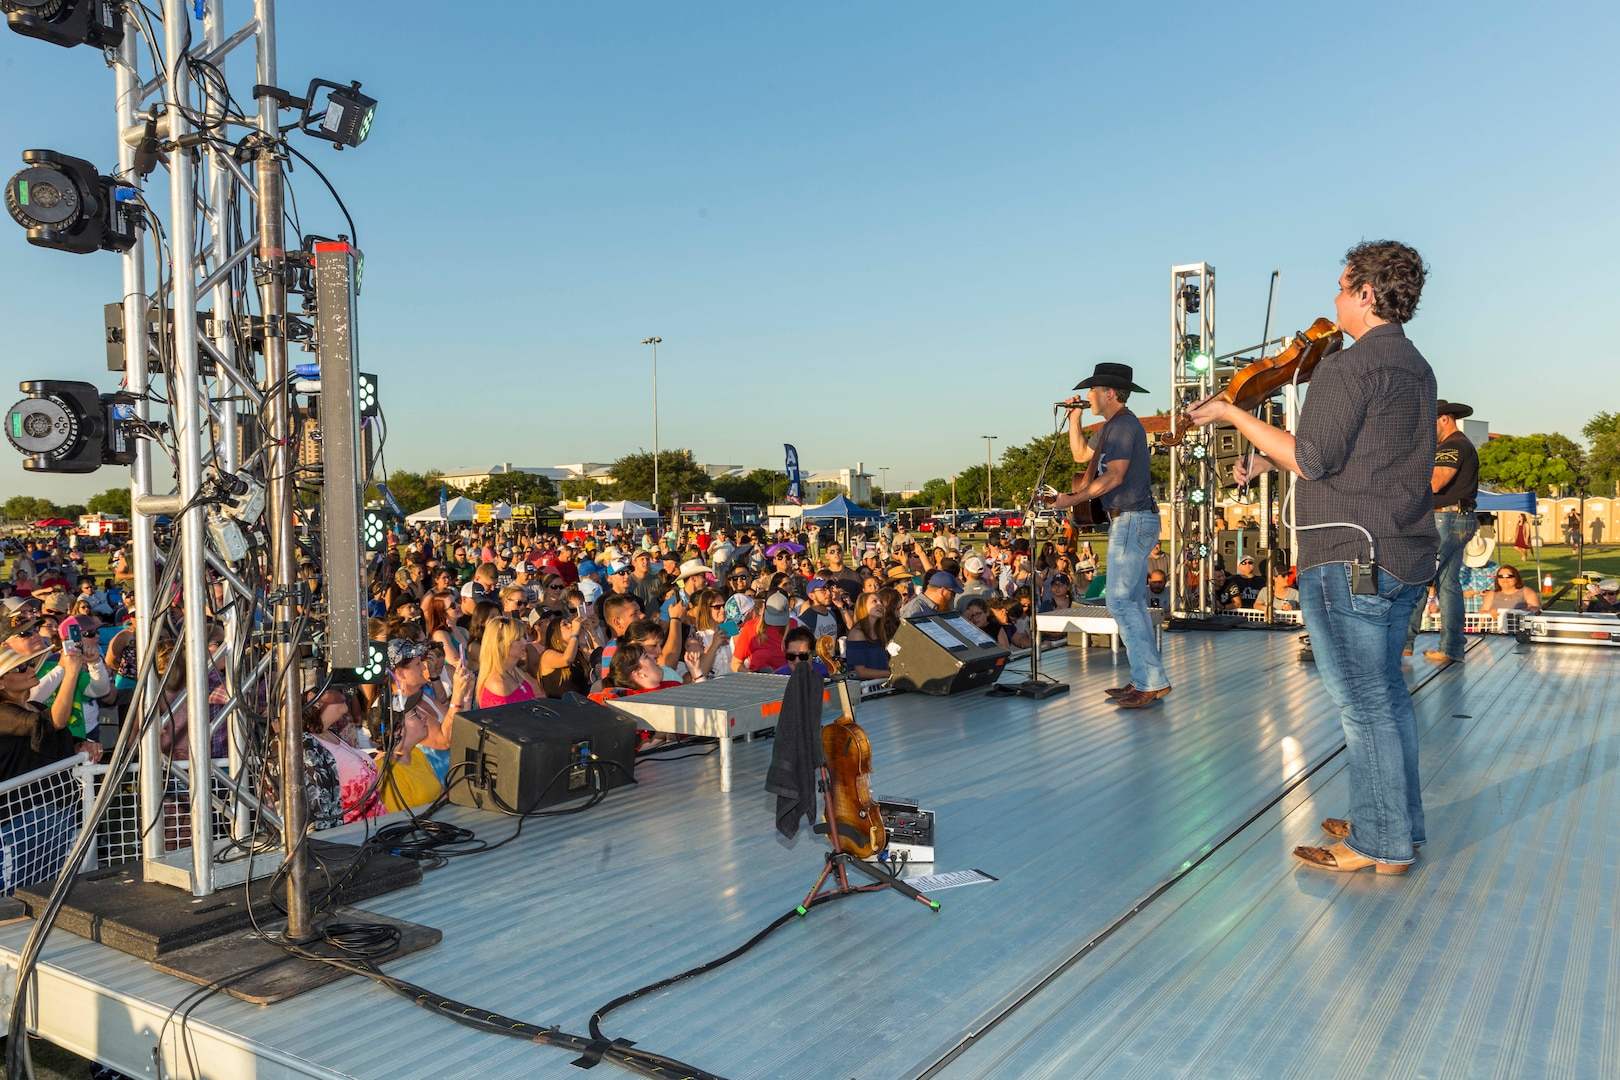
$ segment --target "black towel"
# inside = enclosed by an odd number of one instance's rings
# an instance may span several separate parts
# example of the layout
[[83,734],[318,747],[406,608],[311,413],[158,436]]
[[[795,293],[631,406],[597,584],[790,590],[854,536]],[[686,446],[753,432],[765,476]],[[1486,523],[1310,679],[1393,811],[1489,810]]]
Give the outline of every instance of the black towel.
[[797,834],[800,816],[805,816],[813,827],[818,817],[817,777],[824,760],[821,742],[823,679],[809,662],[796,663],[786,688],[773,742],[773,752],[765,786],[767,791],[777,796],[776,827],[783,836],[791,838]]

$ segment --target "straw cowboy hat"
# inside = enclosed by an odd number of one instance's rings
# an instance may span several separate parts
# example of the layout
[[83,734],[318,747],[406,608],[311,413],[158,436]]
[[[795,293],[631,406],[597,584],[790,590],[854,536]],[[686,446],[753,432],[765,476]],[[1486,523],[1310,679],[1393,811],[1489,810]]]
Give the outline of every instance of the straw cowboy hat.
[[1463,564],[1471,568],[1481,568],[1487,566],[1493,558],[1496,545],[1496,541],[1492,538],[1476,534],[1468,543],[1464,550]]

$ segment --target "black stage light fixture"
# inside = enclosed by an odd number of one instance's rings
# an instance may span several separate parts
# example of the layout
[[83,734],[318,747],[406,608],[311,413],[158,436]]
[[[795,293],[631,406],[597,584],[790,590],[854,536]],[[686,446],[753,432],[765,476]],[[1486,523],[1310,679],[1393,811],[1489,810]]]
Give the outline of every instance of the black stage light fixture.
[[362,539],[365,550],[373,555],[385,547],[388,529],[385,517],[381,511],[368,509],[364,513],[362,523]]
[[1196,284],[1188,283],[1183,286],[1180,292],[1183,309],[1187,314],[1197,314],[1200,309],[1200,290]]
[[[345,146],[357,147],[368,138],[378,104],[377,100],[359,92],[361,84],[356,80],[347,86],[320,79],[311,81],[303,103],[303,112],[298,126],[304,133],[333,142],[340,149]],[[314,111],[316,93],[321,87],[330,90],[325,109],[318,112]]]
[[1211,358],[1202,348],[1200,335],[1190,334],[1183,337],[1182,346],[1187,367],[1191,371],[1200,375],[1206,373],[1211,365]]
[[374,417],[380,414],[377,376],[371,373],[357,372],[357,403],[360,417]]
[[1203,488],[1192,488],[1188,494],[1188,502],[1195,506],[1201,506],[1206,502],[1207,494]]
[[100,174],[91,162],[46,150],[27,150],[21,156],[26,167],[10,178],[5,190],[6,207],[12,218],[27,230],[27,240],[36,246],[83,254],[99,250],[126,251],[134,244],[141,213],[130,197],[134,190]]
[[1196,462],[1205,460],[1208,456],[1208,446],[1201,442],[1191,444],[1190,453],[1191,460]]
[[386,659],[386,642],[373,640],[366,643],[365,662],[359,667],[330,667],[331,682],[335,685],[381,685],[385,680],[387,670]]
[[67,48],[79,45],[88,45],[99,48],[116,48],[123,41],[122,5],[114,0],[0,0],[0,11],[5,11],[7,23],[15,32]]
[[131,464],[134,459],[134,400],[127,394],[102,394],[90,383],[50,380],[20,382],[19,389],[27,396],[9,410],[4,420],[6,438],[24,457],[24,468],[31,472],[90,473],[104,464]]

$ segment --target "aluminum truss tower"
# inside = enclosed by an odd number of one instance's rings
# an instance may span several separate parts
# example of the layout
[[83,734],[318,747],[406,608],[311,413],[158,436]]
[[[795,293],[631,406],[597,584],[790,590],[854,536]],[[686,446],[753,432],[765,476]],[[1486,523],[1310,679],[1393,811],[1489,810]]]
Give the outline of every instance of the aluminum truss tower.
[[[1170,448],[1170,610],[1174,616],[1202,618],[1211,615],[1210,569],[1216,541],[1212,533],[1216,484],[1211,435],[1206,428],[1189,428],[1180,444]],[[1173,424],[1191,406],[1215,393],[1219,386],[1215,352],[1215,269],[1206,262],[1171,267],[1170,322],[1171,391]],[[1187,569],[1197,569],[1197,588],[1188,588]]]

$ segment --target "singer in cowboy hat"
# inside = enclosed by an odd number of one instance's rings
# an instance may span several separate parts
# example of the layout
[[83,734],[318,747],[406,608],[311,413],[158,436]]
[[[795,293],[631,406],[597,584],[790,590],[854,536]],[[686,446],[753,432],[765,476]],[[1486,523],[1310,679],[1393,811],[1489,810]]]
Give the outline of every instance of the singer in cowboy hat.
[[[1152,496],[1148,444],[1143,424],[1126,406],[1131,392],[1148,392],[1134,383],[1130,365],[1098,362],[1092,375],[1074,388],[1086,393],[1068,398],[1070,445],[1075,462],[1085,464],[1098,457],[1092,480],[1053,500],[1055,508],[1068,508],[1099,497],[1110,519],[1106,605],[1127,651],[1132,677],[1127,685],[1105,691],[1118,707],[1135,709],[1156,703],[1172,690],[1157,649],[1145,598],[1149,556],[1160,537],[1158,506]],[[1105,419],[1103,425],[1089,445],[1084,436],[1081,420],[1083,406]]]

